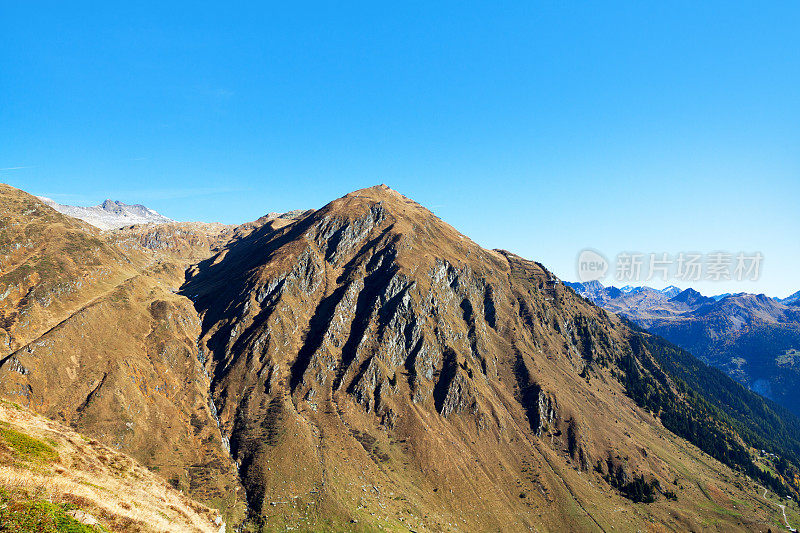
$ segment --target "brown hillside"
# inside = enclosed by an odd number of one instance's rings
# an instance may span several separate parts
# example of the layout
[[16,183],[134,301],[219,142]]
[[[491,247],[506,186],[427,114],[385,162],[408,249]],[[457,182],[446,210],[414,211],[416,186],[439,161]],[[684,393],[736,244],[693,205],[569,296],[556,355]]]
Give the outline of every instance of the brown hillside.
[[[0,394],[71,426],[112,448],[127,453],[194,498],[221,510],[228,524],[244,523],[244,530],[441,531],[766,530],[782,523],[778,508],[764,501],[754,484],[665,429],[655,414],[636,406],[621,379],[644,375],[643,390],[690,412],[681,388],[664,375],[638,332],[564,288],[543,266],[506,252],[484,250],[419,205],[384,186],[357,191],[313,212],[272,215],[238,227],[183,223],[137,226],[102,233],[54,211],[20,190],[0,187],[0,288],[4,351],[0,357]],[[723,440],[741,446],[731,429],[704,411],[691,413]],[[644,484],[653,488],[652,503],[635,503],[632,490]]]
[[119,250],[105,242],[98,230],[81,221],[62,215],[32,196],[4,184],[0,184],[0,358],[29,342],[94,299],[105,294],[136,273],[136,268]]

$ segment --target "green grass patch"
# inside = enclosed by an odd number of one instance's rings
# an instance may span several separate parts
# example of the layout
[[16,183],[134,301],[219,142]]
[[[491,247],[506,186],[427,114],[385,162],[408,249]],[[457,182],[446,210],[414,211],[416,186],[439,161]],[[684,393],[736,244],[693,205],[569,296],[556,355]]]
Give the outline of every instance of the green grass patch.
[[110,491],[106,488],[101,486],[82,479],[77,479],[78,483],[97,489],[109,492]]
[[6,423],[0,426],[0,439],[11,451],[16,458],[26,461],[40,463],[47,463],[56,461],[60,458],[54,447],[40,440],[10,428]]
[[20,411],[24,409],[18,404],[14,402],[9,401],[2,399],[0,399],[0,403],[4,405],[8,406],[18,411]]
[[75,507],[69,504],[56,504],[43,500],[29,498],[21,494],[11,494],[0,488],[0,533],[96,533],[106,531],[98,526],[88,526],[79,522],[66,513]]

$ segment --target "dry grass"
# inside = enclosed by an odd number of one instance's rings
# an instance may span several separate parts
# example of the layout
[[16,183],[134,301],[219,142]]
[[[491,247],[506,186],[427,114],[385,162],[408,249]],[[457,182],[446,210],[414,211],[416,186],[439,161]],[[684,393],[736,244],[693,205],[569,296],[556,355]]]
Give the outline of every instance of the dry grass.
[[28,444],[38,442],[40,447],[48,447],[57,451],[57,456],[46,454],[46,459],[33,460],[19,453],[5,442],[0,451],[0,488],[10,494],[58,504],[70,504],[92,515],[109,531],[139,531],[220,532],[221,519],[219,512],[196,502],[170,487],[166,482],[131,459],[93,440],[89,440],[65,427],[11,404],[1,403],[0,408],[0,419],[8,425],[4,428],[27,437]]

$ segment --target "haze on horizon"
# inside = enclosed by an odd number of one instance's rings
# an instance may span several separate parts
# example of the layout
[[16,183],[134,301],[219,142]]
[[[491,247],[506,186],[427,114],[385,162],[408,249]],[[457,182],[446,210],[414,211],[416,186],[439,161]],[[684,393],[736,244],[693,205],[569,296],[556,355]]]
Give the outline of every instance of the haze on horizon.
[[[796,274],[800,258],[800,95],[800,36],[797,32],[800,6],[786,1],[760,6],[744,3],[644,5],[532,5],[522,2],[504,7],[445,4],[380,8],[376,6],[252,7],[237,11],[195,3],[144,3],[123,7],[52,3],[24,3],[0,6],[0,181],[66,204],[95,205],[107,198],[144,204],[170,218],[241,223],[273,211],[318,207],[352,190],[383,183],[420,202],[463,233],[488,248],[504,248],[543,263],[564,279],[575,280],[575,258],[583,248],[594,248],[611,258],[621,252],[762,252],[763,274],[758,282],[701,282],[690,285],[707,294],[747,291],[783,297],[800,289]],[[689,286],[673,280],[645,284]],[[625,285],[609,278],[604,284]]]

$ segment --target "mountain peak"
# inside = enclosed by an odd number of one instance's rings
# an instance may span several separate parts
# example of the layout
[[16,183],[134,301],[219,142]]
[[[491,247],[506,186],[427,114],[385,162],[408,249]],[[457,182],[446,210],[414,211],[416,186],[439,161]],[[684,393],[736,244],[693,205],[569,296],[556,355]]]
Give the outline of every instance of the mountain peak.
[[401,196],[398,192],[390,188],[388,185],[382,183],[376,185],[360,189],[352,192],[345,196],[358,195],[367,195],[371,194],[392,193]]
[[693,288],[687,288],[670,298],[671,302],[681,303],[692,306],[712,301],[710,298],[704,296]]
[[361,189],[351,192],[329,204],[345,203],[350,204],[351,202],[360,203],[366,200],[368,203],[382,203],[386,209],[399,208],[406,208],[411,206],[429,213],[429,211],[416,202],[384,184],[380,184],[370,187]]
[[[378,235],[380,241],[391,241],[396,253],[398,263],[413,269],[424,266],[432,267],[437,258],[456,264],[472,264],[479,269],[480,260],[489,260],[495,269],[507,270],[507,262],[499,252],[486,250],[445,222],[424,206],[385,185],[381,184],[355,191],[329,203],[312,215],[312,219],[322,230],[322,236],[327,239],[330,232],[339,232],[343,238],[348,240],[362,234]],[[336,241],[337,247],[345,242]],[[323,243],[324,248],[330,243]]]
[[38,197],[39,200],[59,212],[68,216],[82,220],[103,230],[110,230],[138,224],[159,224],[176,222],[143,205],[137,204],[130,205],[110,199],[106,199],[100,205],[87,207],[60,204],[49,198],[43,197]]
[[435,217],[431,211],[412,199],[384,184],[380,184],[357,190],[347,194],[324,207],[319,211],[334,210],[343,210],[354,209],[358,206],[381,204],[381,208],[399,217],[415,215],[426,217]]
[[682,292],[682,290],[678,287],[674,285],[671,285],[659,291],[664,294],[669,298],[675,297],[676,296]]

